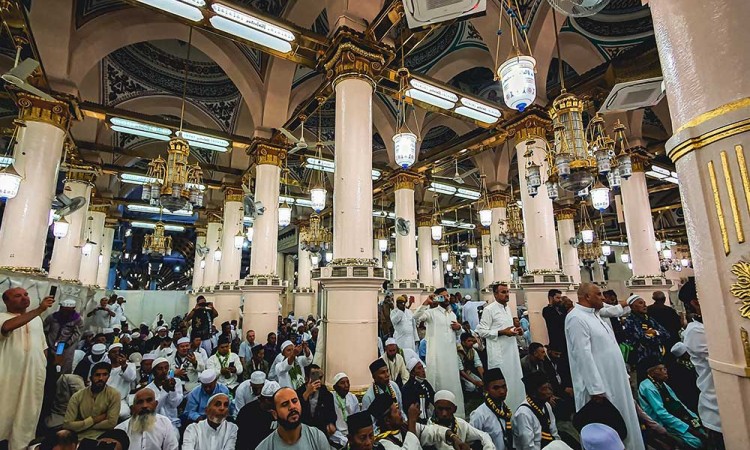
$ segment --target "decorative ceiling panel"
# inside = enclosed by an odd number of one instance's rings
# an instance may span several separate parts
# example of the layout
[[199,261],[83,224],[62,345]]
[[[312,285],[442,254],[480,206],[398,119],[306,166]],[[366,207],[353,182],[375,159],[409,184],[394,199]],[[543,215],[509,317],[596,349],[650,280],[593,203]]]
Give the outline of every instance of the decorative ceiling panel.
[[130,7],[120,0],[76,0],[76,28],[80,28],[88,22],[106,13],[122,9]]
[[432,149],[440,145],[456,140],[457,134],[450,128],[441,125],[430,129],[423,137],[420,149],[420,154],[429,152]]
[[441,28],[438,32],[430,36],[410,55],[406,58],[405,65],[411,70],[421,73],[425,73],[441,59],[452,52],[465,48],[473,47],[488,50],[480,35],[471,23],[467,21],[457,22],[450,26]]

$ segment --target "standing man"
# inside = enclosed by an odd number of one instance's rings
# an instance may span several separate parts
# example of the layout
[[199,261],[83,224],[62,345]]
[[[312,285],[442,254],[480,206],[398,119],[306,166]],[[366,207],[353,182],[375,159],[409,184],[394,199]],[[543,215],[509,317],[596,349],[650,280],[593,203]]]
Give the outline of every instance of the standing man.
[[69,401],[63,425],[64,429],[74,431],[82,438],[96,439],[104,430],[112,430],[118,422],[121,401],[119,392],[107,384],[111,369],[111,364],[103,362],[99,362],[92,366],[89,387],[75,393]]
[[670,349],[673,345],[679,341],[679,334],[682,327],[682,322],[676,311],[671,307],[666,305],[666,295],[661,291],[655,291],[652,295],[653,304],[647,307],[647,313],[662,326],[669,334],[669,338],[667,342],[667,349]]
[[507,306],[509,299],[509,289],[507,284],[501,283],[492,286],[495,301],[489,303],[485,306],[481,320],[477,330],[478,334],[487,340],[488,369],[495,368],[500,368],[505,376],[508,390],[507,404],[514,412],[524,400],[525,395],[522,380],[522,372],[516,336],[522,333],[521,329],[514,326],[512,313]]
[[30,305],[29,295],[24,288],[12,288],[5,291],[1,296],[8,312],[0,313],[0,383],[4,408],[0,412],[0,441],[9,440],[9,450],[23,450],[35,436],[36,425],[39,419],[43,400],[46,370],[45,350],[47,346],[43,329],[43,322],[39,316],[54,304],[54,297],[45,297],[37,308],[27,312]]
[[213,304],[209,304],[203,295],[198,296],[196,306],[185,316],[185,322],[190,322],[192,330],[191,334],[201,338],[202,342],[202,346],[205,350],[207,355],[210,355],[212,351],[211,338],[211,329],[214,318],[218,317],[218,312],[214,309]]
[[[434,389],[439,390],[447,390],[455,393],[457,400],[457,416],[465,417],[463,402],[463,396],[459,373],[458,356],[456,350],[456,333],[461,330],[461,326],[451,309],[448,291],[444,287],[436,289],[435,293],[426,299],[415,315],[415,320],[426,323],[427,327],[426,337],[427,341],[427,364],[428,370],[427,377]],[[437,303],[438,307],[430,308]]]
[[410,309],[414,301],[414,297],[409,298],[408,305],[406,295],[400,295],[396,300],[396,309],[391,310],[390,315],[390,320],[394,329],[393,337],[400,348],[405,349],[416,350],[416,344],[419,340],[413,314]]
[[566,317],[565,328],[575,400],[576,412],[590,401],[601,402],[606,398],[619,410],[626,424],[627,432],[625,447],[629,450],[644,450],[640,427],[623,357],[612,330],[597,313],[604,305],[604,298],[599,287],[591,283],[582,283],[578,290],[578,302]]
[[475,330],[479,323],[479,307],[485,306],[483,301],[473,301],[470,295],[465,296],[466,301],[462,307],[462,316],[464,321],[468,322],[471,330]]
[[513,449],[512,420],[512,412],[505,402],[507,394],[507,385],[502,371],[497,367],[486,371],[484,375],[484,402],[471,413],[469,423],[477,429],[486,432],[492,440],[497,450]]
[[122,323],[125,319],[124,303],[126,302],[124,298],[120,296],[115,301],[110,304],[110,308],[115,314],[115,316],[111,317],[110,326],[112,328],[120,328]]
[[567,352],[565,337],[565,319],[566,313],[562,306],[562,292],[557,289],[552,289],[548,291],[548,305],[543,308],[542,313],[547,327],[549,342],[549,349],[564,354]]
[[292,449],[309,450],[330,450],[330,446],[324,434],[318,429],[302,423],[302,414],[300,402],[296,392],[290,388],[282,388],[273,395],[274,407],[271,412],[278,424],[278,429],[265,439],[257,446],[256,450]]
[[132,417],[116,426],[115,429],[122,430],[127,433],[130,441],[130,448],[121,450],[178,450],[178,435],[169,418],[157,413],[156,409],[158,404],[155,393],[150,388],[145,388],[135,393],[132,409]]
[[[61,373],[71,373],[76,348],[82,334],[83,322],[82,317],[75,311],[76,303],[75,299],[65,299],[60,302],[60,307],[58,311],[48,316],[44,321],[44,331],[47,341],[47,348],[52,349],[49,354],[54,356],[57,365],[61,366]],[[57,348],[61,342],[63,346],[62,353],[58,354]]]

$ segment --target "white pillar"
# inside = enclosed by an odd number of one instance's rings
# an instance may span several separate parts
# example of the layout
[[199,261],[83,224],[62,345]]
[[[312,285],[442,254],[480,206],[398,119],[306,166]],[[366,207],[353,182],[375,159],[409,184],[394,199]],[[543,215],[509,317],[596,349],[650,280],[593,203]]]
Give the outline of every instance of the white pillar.
[[573,284],[581,284],[581,277],[578,253],[577,248],[570,244],[570,238],[575,237],[576,233],[574,220],[576,211],[572,208],[561,208],[555,212],[557,222],[559,245],[561,256],[563,273],[571,277]]
[[228,186],[224,186],[225,194],[224,204],[221,247],[222,251],[222,258],[219,265],[219,283],[235,283],[239,280],[241,267],[242,251],[242,246],[238,250],[235,245],[235,236],[239,233],[243,233],[243,225],[244,211],[242,202],[243,192],[241,189]]
[[432,253],[432,259],[438,262],[433,269],[433,282],[435,288],[442,287],[444,286],[444,264],[440,256],[440,247],[434,243],[431,247]]
[[280,184],[280,165],[267,163],[256,165],[255,202],[261,202],[266,209],[264,214],[256,217],[253,224],[254,232],[250,262],[250,275],[276,275],[277,267],[278,219],[278,203]]
[[14,166],[23,178],[17,196],[6,201],[2,225],[0,229],[0,268],[12,270],[21,268],[25,272],[43,273],[42,267],[48,230],[48,223],[51,205],[55,192],[60,160],[69,117],[67,106],[59,102],[47,102],[37,97],[19,93],[20,118],[26,125],[18,130]]
[[419,271],[419,281],[427,288],[434,288],[435,284],[432,264],[433,260],[431,230],[431,216],[418,217],[418,233],[417,237],[418,241]]
[[214,255],[216,249],[220,247],[221,231],[222,225],[219,221],[218,217],[213,215],[209,216],[206,235],[206,245],[209,249],[207,254],[204,259],[206,262],[203,277],[203,287],[210,289],[214,287],[218,283],[219,269],[220,262],[215,260]]
[[101,253],[102,259],[98,266],[97,273],[97,280],[96,284],[102,289],[106,289],[108,286],[110,271],[111,256],[113,248],[115,229],[106,225],[104,228],[101,247]]
[[402,235],[396,231],[396,250],[398,258],[395,264],[395,280],[406,280],[413,281],[418,279],[417,266],[417,251],[416,232],[417,224],[415,219],[414,186],[420,179],[413,174],[401,172],[393,178],[394,182],[395,212],[396,218],[402,218],[409,223],[409,229],[407,235]]
[[492,284],[494,276],[494,261],[492,251],[492,246],[491,241],[492,237],[490,233],[490,228],[481,227],[480,231],[481,235],[482,255],[482,264],[483,270],[482,277],[483,283],[480,288],[484,289],[489,287]]
[[623,210],[633,273],[634,277],[643,276],[661,277],[660,263],[655,244],[655,235],[647,186],[642,162],[634,158],[632,176],[627,180],[623,180],[621,187]]
[[373,239],[373,256],[374,258],[377,262],[377,266],[380,267],[384,267],[383,262],[383,254],[380,250],[379,244],[379,240],[377,239]]
[[199,289],[203,284],[205,270],[206,260],[213,256],[209,253],[203,257],[199,252],[201,247],[205,247],[207,238],[205,229],[198,229],[196,233],[195,255],[194,256],[193,270],[192,289],[195,290]]
[[497,240],[502,230],[501,223],[506,220],[507,196],[502,193],[496,192],[490,194],[490,201],[492,221],[490,227],[490,236],[491,242],[493,275],[491,281],[493,284],[502,282],[509,283],[512,281],[509,259],[510,253],[510,249],[508,245],[503,245]]
[[79,281],[82,254],[80,247],[85,240],[84,232],[87,215],[87,210],[92,187],[90,174],[83,174],[79,172],[68,172],[68,178],[65,182],[64,193],[71,198],[82,196],[86,201],[83,207],[66,216],[66,219],[69,223],[69,229],[66,236],[55,240],[50,264],[49,277],[64,280]]
[[101,255],[103,260],[102,249],[104,226],[106,215],[109,205],[90,205],[87,220],[84,226],[84,243],[88,235],[94,243],[90,255],[82,255],[79,280],[83,286],[97,286],[99,261]]

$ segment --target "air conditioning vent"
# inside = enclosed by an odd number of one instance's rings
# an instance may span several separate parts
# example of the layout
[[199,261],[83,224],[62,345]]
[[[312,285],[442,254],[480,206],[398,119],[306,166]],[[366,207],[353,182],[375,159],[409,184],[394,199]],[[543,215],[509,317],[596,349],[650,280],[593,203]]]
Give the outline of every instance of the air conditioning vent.
[[412,29],[461,17],[470,17],[482,15],[486,12],[486,0],[402,0],[404,5],[405,13],[407,20],[407,25]]
[[616,84],[603,104],[599,112],[601,113],[612,112],[623,112],[653,106],[660,102],[665,94],[662,77],[657,77],[646,79],[633,81]]

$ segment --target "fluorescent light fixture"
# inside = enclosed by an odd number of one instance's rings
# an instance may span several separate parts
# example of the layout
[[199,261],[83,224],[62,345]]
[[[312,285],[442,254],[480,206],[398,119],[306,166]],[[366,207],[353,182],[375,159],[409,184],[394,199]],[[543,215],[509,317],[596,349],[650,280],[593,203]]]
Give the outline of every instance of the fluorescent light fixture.
[[295,41],[295,35],[290,31],[277,26],[219,3],[213,3],[212,9],[218,16],[213,17],[209,20],[215,28],[283,53],[289,53],[292,49],[290,42]]
[[171,136],[172,131],[168,128],[132,120],[118,117],[112,117],[109,121],[114,126],[129,130],[145,132],[151,134],[156,134],[166,136]]
[[452,186],[441,183],[435,182],[431,182],[428,190],[440,193],[452,195],[456,194],[456,188]]
[[3,168],[8,166],[15,161],[13,157],[4,156],[0,156],[0,168]]
[[253,217],[245,216],[243,218],[243,223],[248,224],[246,223],[252,224],[254,221]]
[[432,105],[443,109],[448,110],[452,109],[455,105],[455,103],[450,102],[441,98],[416,89],[408,89],[404,94],[409,97]]
[[[495,119],[487,123],[493,123],[498,120],[501,116],[501,111],[498,109],[473,100],[463,97],[462,97],[460,102],[462,107],[466,107],[476,111],[484,115],[495,118]],[[457,110],[461,108],[460,106]]]
[[[162,209],[156,206],[137,204],[128,204],[127,207],[128,210],[133,212],[148,213],[160,213]],[[185,216],[193,216],[193,211],[186,210],[182,210],[170,211],[166,209],[163,209],[163,213],[168,215]]]
[[[138,228],[151,229],[155,229],[155,225],[156,224],[152,223],[133,221],[131,223],[131,227]],[[165,231],[172,231],[181,232],[185,231],[185,227],[183,226],[165,224]]]
[[469,199],[478,199],[481,197],[481,193],[478,191],[462,188],[458,188],[456,193],[455,194],[456,197],[459,197]]
[[669,176],[671,177],[668,177],[664,178],[664,181],[667,181],[675,184],[679,184],[679,182],[677,178],[673,177]]
[[668,176],[660,173],[653,171],[646,171],[645,174],[650,177],[662,180]]
[[296,205],[312,208],[312,203],[310,200],[306,199],[295,199],[294,201]]
[[446,110],[453,108],[458,100],[458,96],[451,92],[429,84],[416,79],[410,79],[410,86],[413,87],[409,89],[404,93],[409,97],[421,101]]
[[134,135],[157,140],[164,141],[170,141],[170,136],[166,135],[128,128],[116,125],[111,126],[112,131],[115,131],[122,133]]
[[145,176],[145,175],[126,173],[121,173],[120,176],[120,180],[126,183],[143,185],[144,184],[151,183],[158,180],[154,178]]
[[652,165],[651,168],[652,171],[662,174],[666,176],[670,176],[671,174],[670,170],[667,169],[656,165]]
[[498,118],[490,115],[465,106],[459,106],[453,111],[456,113],[479,121],[485,123],[493,123],[497,122]]
[[[335,164],[333,161],[324,159],[316,158],[306,158],[302,166],[308,169],[315,170],[323,171],[329,173],[334,173],[335,169]],[[372,180],[378,180],[382,175],[381,171],[377,169],[372,169]]]
[[138,0],[139,2],[165,11],[174,14],[191,21],[196,22],[201,21],[203,17],[202,11],[197,8],[205,6],[205,0]]
[[220,152],[227,152],[231,146],[231,142],[225,139],[205,135],[187,131],[178,132],[178,136],[186,140],[190,146]]
[[373,215],[374,217],[385,218],[395,219],[395,217],[396,217],[394,212],[387,212],[382,210],[378,210],[378,211],[373,210],[372,216]]

